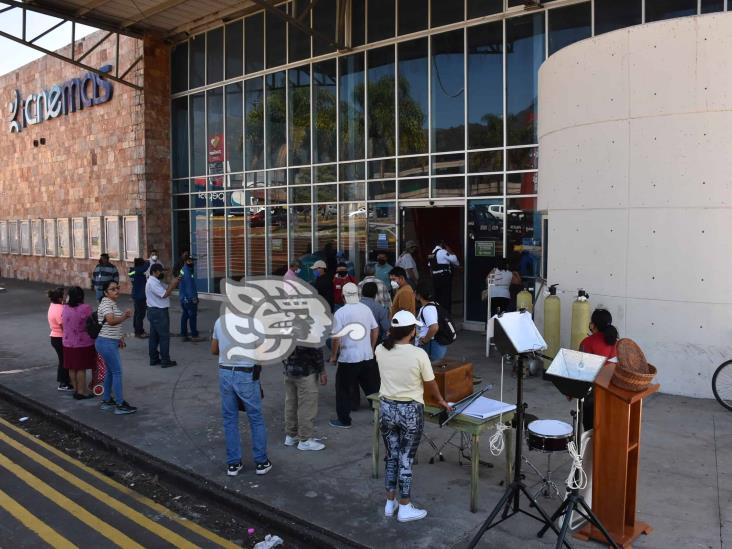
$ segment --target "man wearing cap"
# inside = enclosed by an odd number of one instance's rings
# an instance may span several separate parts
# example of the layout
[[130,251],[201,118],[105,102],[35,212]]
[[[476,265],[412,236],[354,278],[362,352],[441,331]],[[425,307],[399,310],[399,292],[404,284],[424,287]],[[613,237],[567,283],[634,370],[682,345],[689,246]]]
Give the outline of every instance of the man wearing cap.
[[352,339],[353,330],[339,337],[333,337],[332,344],[331,363],[338,365],[336,373],[336,405],[337,417],[329,422],[330,426],[340,428],[351,428],[350,412],[353,399],[353,387],[359,385],[366,395],[378,392],[380,381],[373,351],[379,335],[379,328],[370,309],[359,301],[358,287],[352,283],[348,283],[343,286],[344,305],[335,312],[332,333],[337,334],[350,325],[359,325],[365,329],[365,336],[359,339]]
[[417,246],[415,242],[410,240],[405,243],[405,249],[396,261],[395,267],[400,267],[406,271],[407,279],[410,284],[415,285],[419,279],[419,275],[414,255],[417,250]]
[[170,302],[169,297],[174,289],[178,286],[179,279],[175,278],[169,287],[162,283],[164,276],[164,269],[162,265],[157,264],[150,267],[150,275],[145,288],[147,304],[147,316],[150,326],[149,349],[150,366],[159,365],[164,368],[175,366],[177,362],[170,360],[169,349],[170,330],[169,313]]
[[[179,298],[182,312],[180,323],[180,335],[183,341],[189,341],[198,342],[203,340],[199,336],[197,328],[198,295],[194,267],[194,257],[187,256],[183,265],[177,274],[179,281]],[[188,335],[188,325],[190,324],[190,338]]]
[[331,277],[328,275],[327,264],[322,260],[317,260],[311,267],[313,273],[316,278],[313,284],[319,295],[323,297],[329,305],[332,312],[333,309],[333,286]]

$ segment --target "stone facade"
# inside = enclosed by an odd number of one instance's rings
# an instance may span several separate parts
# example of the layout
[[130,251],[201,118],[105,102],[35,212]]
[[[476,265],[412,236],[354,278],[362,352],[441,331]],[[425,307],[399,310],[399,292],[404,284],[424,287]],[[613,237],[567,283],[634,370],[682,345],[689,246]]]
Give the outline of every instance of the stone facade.
[[[170,151],[169,47],[159,42],[120,37],[120,74],[139,57],[144,57],[126,77],[144,88],[142,92],[118,83],[112,83],[114,89],[111,101],[26,127],[19,133],[10,133],[8,117],[4,115],[0,136],[0,220],[119,216],[139,216],[141,254],[146,256],[149,249],[157,248],[164,263],[171,257],[170,198]],[[97,262],[96,258],[81,259],[0,253],[0,276],[47,282],[60,285],[90,287],[90,274]],[[0,102],[4,114],[17,89],[21,98],[83,75],[85,71],[61,60],[46,56],[0,78]],[[115,62],[114,37],[110,37],[83,60],[87,65],[98,67]],[[77,58],[104,36],[100,31],[74,43]],[[113,260],[120,273],[123,289],[128,289],[127,261]]]

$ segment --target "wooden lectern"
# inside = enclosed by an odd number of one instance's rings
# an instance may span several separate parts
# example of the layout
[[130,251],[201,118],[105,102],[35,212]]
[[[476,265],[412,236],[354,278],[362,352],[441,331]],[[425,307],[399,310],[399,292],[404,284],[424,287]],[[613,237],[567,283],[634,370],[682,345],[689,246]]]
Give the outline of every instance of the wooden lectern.
[[[643,399],[656,392],[661,386],[657,384],[651,385],[642,392],[633,392],[617,387],[611,383],[616,364],[607,362],[603,367],[594,382],[595,404],[593,442],[592,510],[620,548],[628,547],[640,534],[649,534],[652,530],[649,524],[636,521],[636,498],[639,469],[640,441]],[[576,534],[577,539],[605,541],[600,531],[588,524]]]

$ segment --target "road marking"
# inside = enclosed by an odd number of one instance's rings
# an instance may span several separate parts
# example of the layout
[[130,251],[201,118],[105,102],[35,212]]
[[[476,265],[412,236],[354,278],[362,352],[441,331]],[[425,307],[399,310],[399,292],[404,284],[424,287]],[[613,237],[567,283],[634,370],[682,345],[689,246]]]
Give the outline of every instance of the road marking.
[[98,480],[145,505],[162,516],[173,521],[204,538],[222,547],[229,549],[241,549],[237,545],[206,529],[195,523],[181,517],[166,507],[119,483],[57,449],[44,441],[39,439],[0,417],[0,424],[10,429],[28,440],[50,452],[59,458],[93,476]]
[[112,496],[100,490],[27,447],[11,438],[4,433],[0,431],[0,441],[4,442],[66,481],[108,506],[127,518],[165,540],[169,541],[177,547],[188,549],[195,549],[199,546],[192,543],[173,531],[153,521],[139,512],[132,509]]
[[12,516],[30,530],[36,534],[45,542],[56,549],[78,549],[78,547],[61,535],[47,524],[32,514],[25,508],[0,489],[0,506],[4,509]]
[[6,469],[42,495],[101,534],[115,544],[126,549],[132,548],[143,549],[143,547],[117,529],[109,525],[104,521],[94,516],[88,511],[25,469],[14,463],[0,452],[0,466]]

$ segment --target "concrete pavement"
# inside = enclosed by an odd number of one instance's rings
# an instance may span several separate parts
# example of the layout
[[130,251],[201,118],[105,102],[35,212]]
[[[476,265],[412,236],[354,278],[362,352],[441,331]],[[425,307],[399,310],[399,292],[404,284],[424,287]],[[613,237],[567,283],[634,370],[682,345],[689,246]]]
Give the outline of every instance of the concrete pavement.
[[[163,460],[207,478],[214,489],[244,495],[371,547],[399,544],[403,547],[463,547],[503,492],[504,457],[491,457],[484,437],[482,458],[495,464],[494,468],[481,467],[479,513],[469,513],[469,463],[457,464],[457,451],[445,451],[446,461],[428,465],[429,445],[420,446],[413,490],[414,502],[430,511],[428,519],[405,525],[383,517],[383,479],[370,478],[371,414],[365,407],[353,415],[354,428],[338,431],[327,426],[328,419],[334,416],[334,368],[328,365],[329,385],[321,390],[317,427],[328,448],[320,452],[305,452],[283,446],[283,386],[280,368],[267,368],[263,374],[264,412],[268,427],[269,454],[275,468],[266,477],[255,476],[250,458],[245,463],[245,471],[233,480],[225,475],[224,447],[215,358],[209,352],[207,343],[184,343],[178,338],[171,339],[171,355],[180,365],[165,370],[148,366],[147,341],[131,338],[123,354],[125,398],[140,409],[136,415],[116,416],[98,411],[98,401],[77,401],[55,390],[55,356],[48,339],[46,285],[2,279],[7,292],[0,294],[0,383],[75,420]],[[638,516],[655,527],[652,535],[639,540],[635,547],[725,547],[724,538],[729,538],[732,515],[732,415],[713,401],[658,395],[647,400],[644,411],[638,503]],[[552,547],[553,535],[537,540],[534,535],[539,526],[528,518],[516,517],[484,535],[482,547]],[[549,384],[537,378],[527,380],[525,394],[531,415],[570,422],[570,404]],[[483,338],[463,331],[447,356],[473,360],[477,374],[496,385],[489,397],[499,399],[500,363],[482,358]],[[207,336],[218,312],[218,302],[202,302],[198,323]],[[504,400],[512,402],[515,386],[509,370],[505,371]],[[426,434],[441,442],[450,432],[428,424]],[[179,311],[175,303],[171,315],[172,331],[177,332]],[[248,426],[242,417],[242,440],[248,451]],[[565,464],[556,477],[563,480],[568,468],[564,457],[554,461]],[[536,464],[544,466],[544,457],[531,452],[528,457]],[[558,500],[542,500],[548,511],[556,507]],[[575,541],[577,547],[592,546]]]

